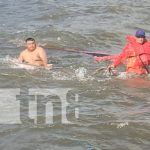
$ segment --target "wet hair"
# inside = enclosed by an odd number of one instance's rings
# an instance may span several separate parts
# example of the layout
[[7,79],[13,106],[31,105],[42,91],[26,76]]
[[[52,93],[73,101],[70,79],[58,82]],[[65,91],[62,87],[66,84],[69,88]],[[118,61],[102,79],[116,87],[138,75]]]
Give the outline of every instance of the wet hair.
[[25,40],[26,42],[31,41],[35,42],[35,39],[33,38],[28,38]]

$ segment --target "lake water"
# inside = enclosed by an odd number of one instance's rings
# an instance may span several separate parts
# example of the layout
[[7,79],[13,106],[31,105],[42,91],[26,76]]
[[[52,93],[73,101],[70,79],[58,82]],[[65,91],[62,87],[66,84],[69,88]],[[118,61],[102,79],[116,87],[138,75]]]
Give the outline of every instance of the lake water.
[[[141,1],[139,0],[121,0],[108,0],[104,1],[96,0],[37,0],[32,0],[28,1],[24,0],[0,0],[0,125],[0,150],[148,150],[150,146],[150,77],[139,77],[124,79],[123,76],[111,76],[104,71],[99,72],[99,74],[93,74],[96,69],[108,66],[111,62],[94,63],[93,56],[60,50],[63,47],[90,51],[99,51],[111,54],[119,54],[126,42],[126,35],[135,33],[136,29],[141,28],[145,29],[148,39],[150,36],[150,1],[146,0]],[[15,59],[24,48],[24,40],[30,36],[36,39],[37,43],[45,48],[47,52],[49,62],[54,64],[54,70],[46,70],[29,66],[18,64]],[[42,112],[45,107],[43,99],[51,102],[47,107],[47,118]],[[124,67],[117,68],[118,73],[124,72]],[[19,102],[19,97],[15,95],[21,95],[23,101]],[[67,103],[66,114],[62,111]],[[26,96],[32,94],[32,98]],[[22,119],[17,119],[20,115]],[[28,120],[29,118],[34,120]]]

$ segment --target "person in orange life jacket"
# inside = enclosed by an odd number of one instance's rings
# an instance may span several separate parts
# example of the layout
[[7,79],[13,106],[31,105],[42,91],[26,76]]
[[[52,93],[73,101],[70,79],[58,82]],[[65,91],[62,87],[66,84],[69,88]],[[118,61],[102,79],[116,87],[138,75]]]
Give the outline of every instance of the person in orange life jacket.
[[[148,67],[146,66],[150,65],[150,41],[147,40],[145,36],[145,31],[141,29],[139,29],[138,31],[137,29],[135,36],[127,36],[128,43],[126,45],[123,49],[122,53],[119,55],[112,57],[111,58],[115,60],[114,61],[108,68],[108,69],[117,67],[118,66],[121,64],[125,63],[126,65],[126,72],[129,73],[143,74],[147,74],[150,73]],[[110,57],[109,59],[110,61]]]

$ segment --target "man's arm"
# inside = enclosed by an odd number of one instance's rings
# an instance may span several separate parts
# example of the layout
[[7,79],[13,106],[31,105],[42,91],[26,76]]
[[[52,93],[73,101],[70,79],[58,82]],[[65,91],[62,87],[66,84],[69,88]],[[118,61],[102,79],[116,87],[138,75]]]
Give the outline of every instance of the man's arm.
[[94,57],[95,61],[100,62],[101,61],[112,60],[116,58],[116,56],[115,55],[111,55],[109,56],[98,57],[96,56]]
[[39,57],[40,57],[42,61],[44,66],[47,67],[48,62],[47,57],[47,55],[44,49],[40,47],[39,48]]
[[46,51],[42,48],[40,46],[39,51],[39,55],[41,59],[43,62],[44,67],[47,69],[52,69],[53,65],[52,64],[48,64],[48,61]]
[[114,62],[109,66],[107,67],[110,68],[115,68],[126,61],[126,59],[128,56],[128,52],[127,51],[129,47],[129,44],[127,44],[124,48],[122,52],[117,56],[116,57],[114,60]]
[[23,56],[23,52],[21,52],[18,58],[19,62],[23,63],[22,62],[24,61]]

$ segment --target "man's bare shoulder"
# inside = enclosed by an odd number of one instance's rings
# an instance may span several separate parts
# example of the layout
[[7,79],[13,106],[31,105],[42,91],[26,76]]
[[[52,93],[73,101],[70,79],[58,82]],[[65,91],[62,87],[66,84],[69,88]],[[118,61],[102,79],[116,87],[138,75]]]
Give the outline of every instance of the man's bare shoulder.
[[43,48],[39,46],[35,49],[40,52],[45,51],[44,48]]
[[27,49],[25,49],[21,51],[20,54],[20,55],[24,55],[27,51]]
[[45,49],[41,47],[37,47],[37,49],[36,50],[39,55],[46,55],[46,53]]

